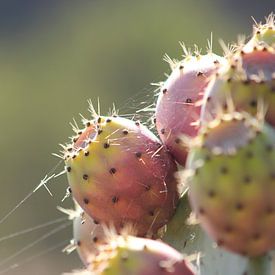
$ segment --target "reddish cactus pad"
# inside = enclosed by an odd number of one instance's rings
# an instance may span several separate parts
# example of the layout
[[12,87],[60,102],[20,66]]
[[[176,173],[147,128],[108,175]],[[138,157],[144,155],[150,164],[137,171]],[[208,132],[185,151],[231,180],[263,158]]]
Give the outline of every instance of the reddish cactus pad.
[[156,124],[158,132],[162,140],[171,152],[175,158],[181,165],[185,164],[187,149],[181,142],[181,136],[184,135],[191,137],[196,136],[199,128],[198,122],[201,108],[199,102],[203,98],[204,91],[208,84],[210,76],[215,73],[223,59],[215,54],[209,53],[210,54],[199,56],[191,56],[187,57],[175,67],[172,73],[165,82],[162,87],[158,100],[156,108]]
[[80,205],[96,222],[115,226],[118,231],[126,224],[130,223],[135,226],[138,235],[155,234],[157,230],[165,224],[173,214],[178,200],[177,182],[174,176],[176,169],[175,163],[156,137],[145,127],[138,122],[118,117],[98,117],[95,121],[89,122],[84,130],[80,132],[78,137],[74,139],[74,143],[65,155],[69,183],[71,187],[73,195]]

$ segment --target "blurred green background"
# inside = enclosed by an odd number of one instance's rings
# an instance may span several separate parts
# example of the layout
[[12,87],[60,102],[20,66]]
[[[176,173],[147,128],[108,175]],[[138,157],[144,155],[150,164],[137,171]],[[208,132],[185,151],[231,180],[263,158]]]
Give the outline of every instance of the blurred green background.
[[[59,161],[50,154],[59,151],[59,143],[65,142],[72,133],[69,123],[74,116],[80,122],[79,112],[88,117],[87,106],[87,99],[91,98],[95,103],[100,98],[102,113],[107,111],[114,101],[121,113],[130,113],[141,106],[140,102],[145,102],[149,105],[154,89],[149,83],[164,80],[164,73],[169,73],[169,66],[161,59],[166,52],[173,58],[180,58],[182,53],[178,42],[183,41],[190,47],[195,43],[201,48],[205,49],[207,41],[213,31],[214,48],[217,53],[221,53],[220,47],[217,41],[221,37],[227,42],[235,41],[239,33],[250,35],[252,22],[251,15],[257,20],[263,20],[274,8],[272,1],[204,0],[140,0],[136,1],[118,0],[109,1],[105,0],[0,0],[0,122],[1,126],[0,141],[1,156],[0,161],[0,220],[22,199],[26,196]],[[0,274],[33,274],[46,275],[58,274],[82,266],[75,252],[68,257],[60,252],[71,237],[71,226],[32,246],[31,244],[58,226],[57,224],[50,227],[32,232],[32,233],[4,241],[0,239]],[[48,184],[54,195],[53,199],[43,188],[39,190],[0,225],[0,237],[65,216],[56,210],[56,206],[70,207],[70,200],[61,202],[67,186],[66,177],[62,176]],[[62,162],[55,172],[63,170]],[[44,253],[58,244],[57,249]]]

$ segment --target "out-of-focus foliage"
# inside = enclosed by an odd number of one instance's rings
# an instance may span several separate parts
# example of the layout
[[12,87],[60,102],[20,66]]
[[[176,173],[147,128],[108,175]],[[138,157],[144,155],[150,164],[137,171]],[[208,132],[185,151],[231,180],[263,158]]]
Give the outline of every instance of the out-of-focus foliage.
[[[213,31],[214,49],[221,53],[217,40],[221,37],[227,42],[236,40],[237,33],[250,33],[252,20],[248,19],[252,15],[260,21],[271,11],[271,2],[257,3],[235,1],[147,0],[132,1],[124,0],[109,1],[105,0],[21,1],[0,1],[0,122],[1,126],[0,143],[1,148],[0,173],[1,190],[0,195],[0,219],[39,183],[40,179],[54,167],[59,161],[49,154],[59,150],[57,144],[66,141],[71,132],[69,122],[80,112],[87,116],[87,99],[91,98],[95,102],[100,98],[102,112],[106,112],[114,101],[121,113],[132,113],[141,106],[137,103],[148,100],[147,94],[152,94],[154,89],[149,83],[164,80],[164,72],[169,72],[169,67],[161,60],[166,51],[171,57],[180,58],[182,53],[178,41],[182,41],[191,47],[195,43],[201,48],[205,49],[207,40]],[[56,205],[69,206],[70,202],[60,203],[66,189],[66,178],[63,176],[48,184],[55,197],[51,198],[43,188],[36,193],[0,226],[0,237],[62,216],[56,209]],[[51,229],[41,230],[26,237],[0,242],[0,271],[37,253],[71,237],[71,227],[35,246],[18,257],[3,264],[3,260],[41,236]],[[76,255],[67,256],[62,255],[59,248],[5,274],[59,274],[81,265]],[[63,167],[62,160],[57,171],[61,171]]]

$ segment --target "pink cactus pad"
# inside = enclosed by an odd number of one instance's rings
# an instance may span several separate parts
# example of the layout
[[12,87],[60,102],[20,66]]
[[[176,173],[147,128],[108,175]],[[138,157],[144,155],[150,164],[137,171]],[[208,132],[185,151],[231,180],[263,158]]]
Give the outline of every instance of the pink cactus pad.
[[156,126],[161,139],[181,166],[185,164],[187,153],[187,148],[181,141],[182,136],[192,137],[196,136],[199,128],[198,119],[199,121],[201,107],[200,106],[200,102],[202,98],[209,81],[209,77],[214,74],[224,59],[212,53],[209,54],[200,56],[191,56],[187,57],[177,65],[163,85],[157,101],[156,112]]
[[76,245],[77,251],[83,263],[87,266],[90,262],[93,257],[99,253],[98,246],[101,244],[105,243],[106,239],[105,233],[101,225],[94,223],[93,219],[84,212],[83,212],[73,220],[73,226],[74,242]]

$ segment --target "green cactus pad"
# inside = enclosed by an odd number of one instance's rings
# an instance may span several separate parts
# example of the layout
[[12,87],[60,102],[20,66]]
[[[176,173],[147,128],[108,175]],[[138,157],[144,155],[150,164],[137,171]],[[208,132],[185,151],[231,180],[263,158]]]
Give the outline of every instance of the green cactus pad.
[[256,120],[247,115],[243,115],[239,113],[225,115],[218,121],[214,121],[206,128],[202,132],[197,144],[191,149],[187,164],[191,174],[188,181],[190,199],[193,209],[198,216],[204,228],[216,242],[220,246],[243,255],[256,256],[263,254],[275,247],[275,239],[274,234],[275,226],[275,131],[271,127]]

